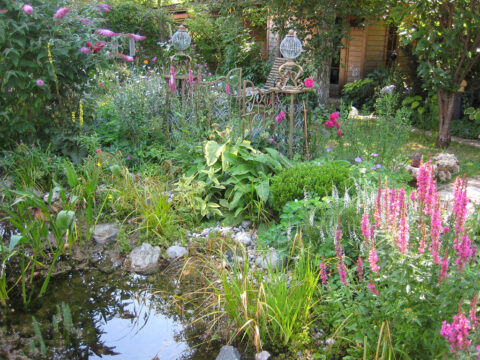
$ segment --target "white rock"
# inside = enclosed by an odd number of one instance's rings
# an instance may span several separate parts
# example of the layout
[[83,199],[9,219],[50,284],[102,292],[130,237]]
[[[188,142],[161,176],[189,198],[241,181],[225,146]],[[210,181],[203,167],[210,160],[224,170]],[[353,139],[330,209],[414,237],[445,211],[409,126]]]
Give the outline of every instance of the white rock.
[[97,244],[101,244],[102,245],[115,241],[118,234],[119,227],[118,224],[97,224],[94,229],[93,234],[93,238]]
[[240,232],[235,235],[235,241],[236,241],[246,246],[250,245],[252,241],[251,235],[250,235],[246,232]]
[[167,254],[169,259],[175,259],[177,258],[186,256],[188,254],[188,250],[184,247],[180,246],[170,246],[166,251]]
[[130,270],[140,273],[150,273],[158,268],[158,262],[160,254],[160,246],[153,246],[147,243],[143,243],[142,245],[132,250],[127,259],[130,261]]

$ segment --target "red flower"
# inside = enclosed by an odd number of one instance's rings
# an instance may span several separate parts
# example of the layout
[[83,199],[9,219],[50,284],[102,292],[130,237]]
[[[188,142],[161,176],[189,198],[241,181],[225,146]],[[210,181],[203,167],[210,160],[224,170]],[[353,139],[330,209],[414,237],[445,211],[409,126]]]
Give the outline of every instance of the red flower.
[[329,122],[328,120],[325,124],[325,127],[329,129],[333,127],[335,124],[334,122],[329,120]]
[[340,136],[344,136],[345,135],[344,132],[339,129],[337,131],[337,135]]
[[330,120],[335,121],[339,119],[339,117],[340,117],[338,112],[332,112],[334,113],[330,114]]
[[304,84],[306,88],[312,88],[314,86],[314,82],[313,79],[309,78],[307,78],[306,80],[305,78]]

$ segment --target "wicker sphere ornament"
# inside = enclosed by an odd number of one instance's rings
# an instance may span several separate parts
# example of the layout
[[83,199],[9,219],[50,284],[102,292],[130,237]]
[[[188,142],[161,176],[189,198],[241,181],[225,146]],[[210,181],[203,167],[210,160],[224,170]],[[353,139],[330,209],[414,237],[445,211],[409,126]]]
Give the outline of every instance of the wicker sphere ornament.
[[191,37],[186,30],[186,29],[183,25],[179,25],[178,29],[173,35],[171,41],[172,39],[172,44],[176,50],[180,51],[184,51],[185,50],[190,46],[191,42]]
[[287,59],[295,59],[301,54],[302,50],[302,44],[300,40],[295,36],[295,32],[290,29],[288,33],[282,41],[280,45],[280,51],[283,57]]

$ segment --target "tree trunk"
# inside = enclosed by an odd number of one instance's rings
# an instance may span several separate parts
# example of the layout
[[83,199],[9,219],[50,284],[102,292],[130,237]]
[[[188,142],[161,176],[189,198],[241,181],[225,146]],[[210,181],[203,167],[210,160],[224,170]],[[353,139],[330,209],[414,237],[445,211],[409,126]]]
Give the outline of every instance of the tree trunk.
[[438,99],[439,123],[439,131],[436,146],[443,149],[447,149],[451,141],[450,129],[450,125],[453,113],[456,93],[449,93],[443,90],[439,90],[437,94]]
[[316,77],[316,81],[319,87],[316,87],[318,99],[320,104],[326,105],[329,98],[330,84],[330,65],[331,59],[323,61],[321,68],[317,70]]

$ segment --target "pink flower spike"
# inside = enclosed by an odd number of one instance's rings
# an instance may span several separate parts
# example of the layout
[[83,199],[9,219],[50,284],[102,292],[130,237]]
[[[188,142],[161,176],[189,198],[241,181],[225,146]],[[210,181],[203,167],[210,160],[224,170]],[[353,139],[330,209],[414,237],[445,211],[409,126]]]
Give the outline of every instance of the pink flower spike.
[[324,262],[322,261],[319,266],[320,270],[320,278],[322,282],[323,285],[328,285],[328,281],[327,268],[326,264],[322,263]]
[[363,280],[363,261],[361,257],[359,255],[357,262],[356,270],[358,275],[359,282],[362,282]]
[[29,4],[25,4],[22,9],[25,14],[32,14],[33,10],[33,7]]
[[83,54],[87,54],[91,53],[91,50],[90,49],[86,47],[82,47],[80,50],[80,52],[85,53]]
[[56,12],[53,17],[55,19],[62,19],[67,15],[71,8],[61,7]]
[[333,121],[329,120],[330,121],[326,121],[325,126],[328,130],[329,129],[332,128],[335,124]]
[[274,143],[275,142],[273,138],[269,138],[268,140],[267,138],[267,142],[272,143]]
[[139,35],[130,33],[126,35],[130,36],[129,37],[136,41],[141,41],[147,38],[146,37],[146,36]]
[[99,29],[95,31],[100,35],[107,37],[112,37],[120,35],[108,29]]
[[44,86],[44,81],[40,79],[37,79],[36,82],[36,84],[40,87]]
[[469,331],[471,328],[470,322],[463,313],[459,312],[458,314],[454,316],[452,324],[450,324],[445,321],[443,321],[441,330],[440,334],[449,341],[450,346],[450,350],[452,353],[456,353],[461,350],[467,350],[471,344],[471,342],[468,338]]
[[375,295],[376,296],[380,295],[379,294],[379,292],[375,287],[375,283],[374,285],[371,281],[368,285],[369,291]]
[[230,88],[228,84],[225,84],[226,94],[229,95],[230,95]]
[[372,247],[369,253],[369,261],[372,272],[377,273],[380,268],[377,264],[378,260],[377,254],[376,253],[376,249],[375,249],[373,244],[372,243]]

